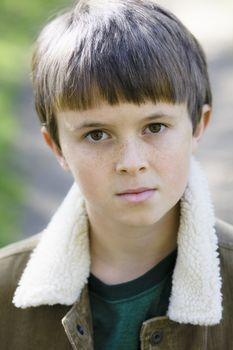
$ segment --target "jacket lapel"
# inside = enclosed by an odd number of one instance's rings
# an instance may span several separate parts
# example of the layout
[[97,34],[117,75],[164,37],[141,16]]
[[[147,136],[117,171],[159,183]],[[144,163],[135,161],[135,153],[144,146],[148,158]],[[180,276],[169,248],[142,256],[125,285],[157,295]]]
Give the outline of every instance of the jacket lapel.
[[62,304],[67,305],[71,305],[78,299],[83,288],[87,281],[89,275],[90,267],[89,241],[88,234],[88,222],[85,210],[83,199],[75,183],[61,205],[51,220],[47,228],[42,234],[41,240],[33,252],[22,276],[15,294],[13,301],[16,307],[26,308],[31,306]]
[[79,300],[75,302],[69,312],[64,316],[62,320],[62,324],[64,328],[68,338],[74,349],[83,350],[94,350],[93,341],[93,331],[91,315],[90,304],[88,294],[88,289],[86,285],[81,293]]

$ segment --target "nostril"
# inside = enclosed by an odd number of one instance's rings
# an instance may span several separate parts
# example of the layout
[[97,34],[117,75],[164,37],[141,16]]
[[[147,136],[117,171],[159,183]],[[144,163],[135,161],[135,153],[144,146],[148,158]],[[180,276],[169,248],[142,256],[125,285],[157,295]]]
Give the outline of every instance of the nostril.
[[116,171],[120,174],[135,174],[139,172],[146,171],[147,167],[145,164],[126,164],[120,164],[116,167]]

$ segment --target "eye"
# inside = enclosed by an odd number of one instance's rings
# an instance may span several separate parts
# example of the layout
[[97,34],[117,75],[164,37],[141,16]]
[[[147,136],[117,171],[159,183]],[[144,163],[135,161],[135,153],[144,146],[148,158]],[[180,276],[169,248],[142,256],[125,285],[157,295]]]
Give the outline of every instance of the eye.
[[85,137],[88,141],[92,142],[96,142],[104,140],[109,136],[103,131],[101,130],[94,130],[90,132],[85,135]]
[[160,133],[167,127],[163,124],[159,123],[153,123],[149,124],[146,128],[147,129],[149,129],[150,133]]

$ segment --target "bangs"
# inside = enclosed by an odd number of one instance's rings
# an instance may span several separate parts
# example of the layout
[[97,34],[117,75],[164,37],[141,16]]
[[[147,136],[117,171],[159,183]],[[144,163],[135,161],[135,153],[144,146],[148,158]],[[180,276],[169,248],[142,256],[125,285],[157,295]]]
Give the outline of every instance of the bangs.
[[155,103],[162,101],[177,103],[186,102],[192,119],[198,118],[198,112],[207,98],[208,77],[205,71],[206,67],[204,55],[196,40],[174,16],[160,8],[150,4],[150,7],[137,11],[137,6],[130,10],[123,6],[120,12],[103,17],[94,16],[89,7],[85,6],[83,13],[81,8],[58,18],[47,26],[39,39],[33,59],[33,78],[35,89],[36,108],[41,120],[48,122],[53,119],[55,112],[69,110],[84,110],[96,107],[102,102],[106,102],[111,105],[127,102],[140,104],[149,100]]
[[[139,104],[149,100],[156,102],[160,100],[164,100],[174,102],[182,102],[186,100],[187,95],[184,80],[183,82],[181,67],[173,62],[169,61],[165,52],[159,49],[154,52],[153,48],[145,41],[134,42],[134,37],[127,38],[125,32],[119,41],[113,40],[114,34],[110,31],[102,34],[108,38],[107,44],[104,38],[101,45],[93,39],[90,48],[89,55],[84,55],[80,65],[80,55],[79,51],[75,51],[67,66],[60,68],[63,76],[60,77],[62,83],[58,82],[61,90],[57,90],[57,82],[55,78],[53,91],[59,91],[59,94],[52,97],[57,109],[61,110],[68,109],[79,110],[92,108],[97,106],[102,100],[112,105],[124,102],[130,102]],[[99,52],[95,49],[99,46]]]

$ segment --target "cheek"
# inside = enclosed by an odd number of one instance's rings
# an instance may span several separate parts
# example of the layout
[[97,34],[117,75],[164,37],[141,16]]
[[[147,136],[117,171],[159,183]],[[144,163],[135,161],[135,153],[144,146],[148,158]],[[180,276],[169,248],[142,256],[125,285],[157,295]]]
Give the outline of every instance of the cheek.
[[161,152],[161,156],[157,160],[160,165],[158,171],[166,190],[168,190],[172,196],[182,195],[184,191],[187,184],[189,174],[191,154],[192,150],[191,147],[191,143],[185,139],[184,142],[174,143],[176,144],[170,145],[165,149]]
[[171,159],[171,161],[167,169],[168,177],[168,179],[172,185],[174,189],[177,188],[182,187],[182,188],[186,186],[188,178],[190,165],[190,157],[185,156],[184,154],[183,158],[181,154],[177,154],[177,156]]
[[67,152],[64,148],[64,153],[71,172],[73,176],[81,191],[86,198],[90,197],[98,193],[101,189],[101,184],[106,177],[104,176],[105,172],[105,161],[103,157],[100,152],[89,152],[81,148],[79,149],[70,147],[68,148],[74,150],[71,152]]

